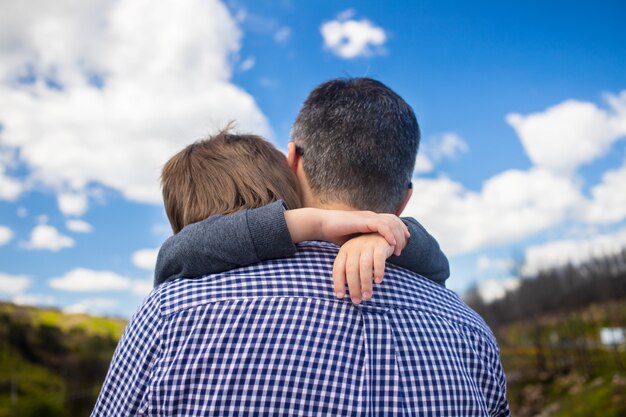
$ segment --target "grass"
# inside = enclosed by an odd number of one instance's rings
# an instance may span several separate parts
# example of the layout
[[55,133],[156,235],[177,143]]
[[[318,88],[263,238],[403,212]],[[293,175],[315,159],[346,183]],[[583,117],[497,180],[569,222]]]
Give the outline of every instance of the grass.
[[626,415],[626,375],[619,373],[615,373],[612,375],[607,375],[586,381],[580,387],[571,387],[568,394],[560,399],[557,398],[555,402],[556,406],[554,417],[622,417]]
[[66,314],[56,309],[43,309],[0,303],[0,417],[43,417],[88,416],[94,404],[116,345],[126,324],[124,320],[91,316],[82,314]]
[[62,332],[67,333],[76,329],[84,331],[86,335],[109,337],[115,340],[119,340],[126,325],[126,321],[118,318],[99,317],[83,314],[68,314],[56,309],[43,309],[32,307],[24,307],[6,303],[0,303],[0,315],[4,312],[9,314],[14,317],[18,317],[22,322],[27,323],[33,326],[47,326],[59,328]]
[[60,375],[44,366],[30,363],[18,355],[3,348],[0,352],[0,383],[3,388],[0,392],[0,417],[15,417],[20,416],[27,417],[62,416],[67,415],[63,412],[64,406],[65,384]]
[[607,347],[600,343],[599,336],[602,326],[626,327],[626,302],[613,302],[593,305],[577,311],[546,316],[511,324],[497,329],[503,365],[507,375],[509,399],[513,415],[520,417],[533,416],[626,416],[626,347]]

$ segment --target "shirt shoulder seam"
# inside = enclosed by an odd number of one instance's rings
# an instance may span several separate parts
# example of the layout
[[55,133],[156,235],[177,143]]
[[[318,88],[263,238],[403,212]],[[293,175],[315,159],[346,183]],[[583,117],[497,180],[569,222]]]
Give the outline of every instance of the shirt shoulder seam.
[[[253,300],[268,299],[308,299],[321,301],[331,303],[337,301],[319,297],[288,295],[290,296],[280,295],[277,296],[234,297],[222,298],[212,300],[207,300],[185,307],[178,308],[166,313],[161,311],[161,319],[168,321],[174,316],[182,312],[196,309],[211,304],[216,304],[230,302],[244,302]],[[493,334],[477,325],[461,321],[448,317],[417,307],[412,307],[380,304],[371,306],[371,308],[378,308],[384,310],[403,310],[421,312],[434,316],[440,319],[482,334],[495,342]]]

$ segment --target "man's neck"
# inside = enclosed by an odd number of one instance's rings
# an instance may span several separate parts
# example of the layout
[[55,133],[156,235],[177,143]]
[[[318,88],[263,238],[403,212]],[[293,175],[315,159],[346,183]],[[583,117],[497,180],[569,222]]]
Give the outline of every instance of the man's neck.
[[314,202],[308,207],[311,207],[329,210],[355,211],[359,210],[347,204],[339,202],[322,202],[318,200]]
[[306,207],[316,208],[330,210],[356,211],[360,210],[347,204],[339,201],[329,201],[325,199],[319,197],[309,192],[304,194],[303,199],[303,206]]
[[336,201],[329,201],[324,198],[321,198],[312,191],[309,185],[308,179],[304,171],[302,159],[298,158],[295,165],[291,168],[293,169],[299,184],[303,207],[307,207],[334,210],[354,211],[359,210],[349,205]]

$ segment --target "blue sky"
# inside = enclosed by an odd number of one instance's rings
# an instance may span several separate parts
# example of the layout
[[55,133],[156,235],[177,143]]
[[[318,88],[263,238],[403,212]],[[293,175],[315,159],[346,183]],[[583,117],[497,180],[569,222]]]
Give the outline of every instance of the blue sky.
[[367,76],[383,80],[414,107],[424,136],[414,180],[414,196],[406,214],[415,216],[438,238],[452,263],[449,287],[461,293],[476,282],[485,297],[491,298],[516,285],[509,271],[517,262],[529,274],[541,267],[581,261],[596,254],[613,252],[626,245],[626,34],[623,23],[626,7],[623,2],[603,2],[601,6],[566,2],[331,2],[186,0],[155,5],[136,0],[98,1],[88,6],[61,1],[52,5],[42,0],[23,5],[5,4],[0,23],[0,299],[101,314],[130,315],[149,290],[155,250],[170,233],[158,192],[159,167],[178,149],[235,119],[242,130],[261,133],[285,150],[292,121],[308,92],[323,80],[343,76]]

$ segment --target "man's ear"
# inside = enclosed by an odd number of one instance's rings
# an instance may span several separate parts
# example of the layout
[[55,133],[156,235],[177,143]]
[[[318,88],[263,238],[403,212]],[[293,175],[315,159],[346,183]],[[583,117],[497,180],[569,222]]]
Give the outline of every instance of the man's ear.
[[395,215],[400,216],[400,215],[403,211],[408,203],[412,195],[412,190],[413,192],[412,185],[411,187],[407,189],[406,193],[402,201],[396,210]]
[[298,164],[300,159],[300,155],[296,150],[296,146],[294,142],[289,142],[288,145],[287,161],[290,168],[294,173],[295,174],[297,174]]

